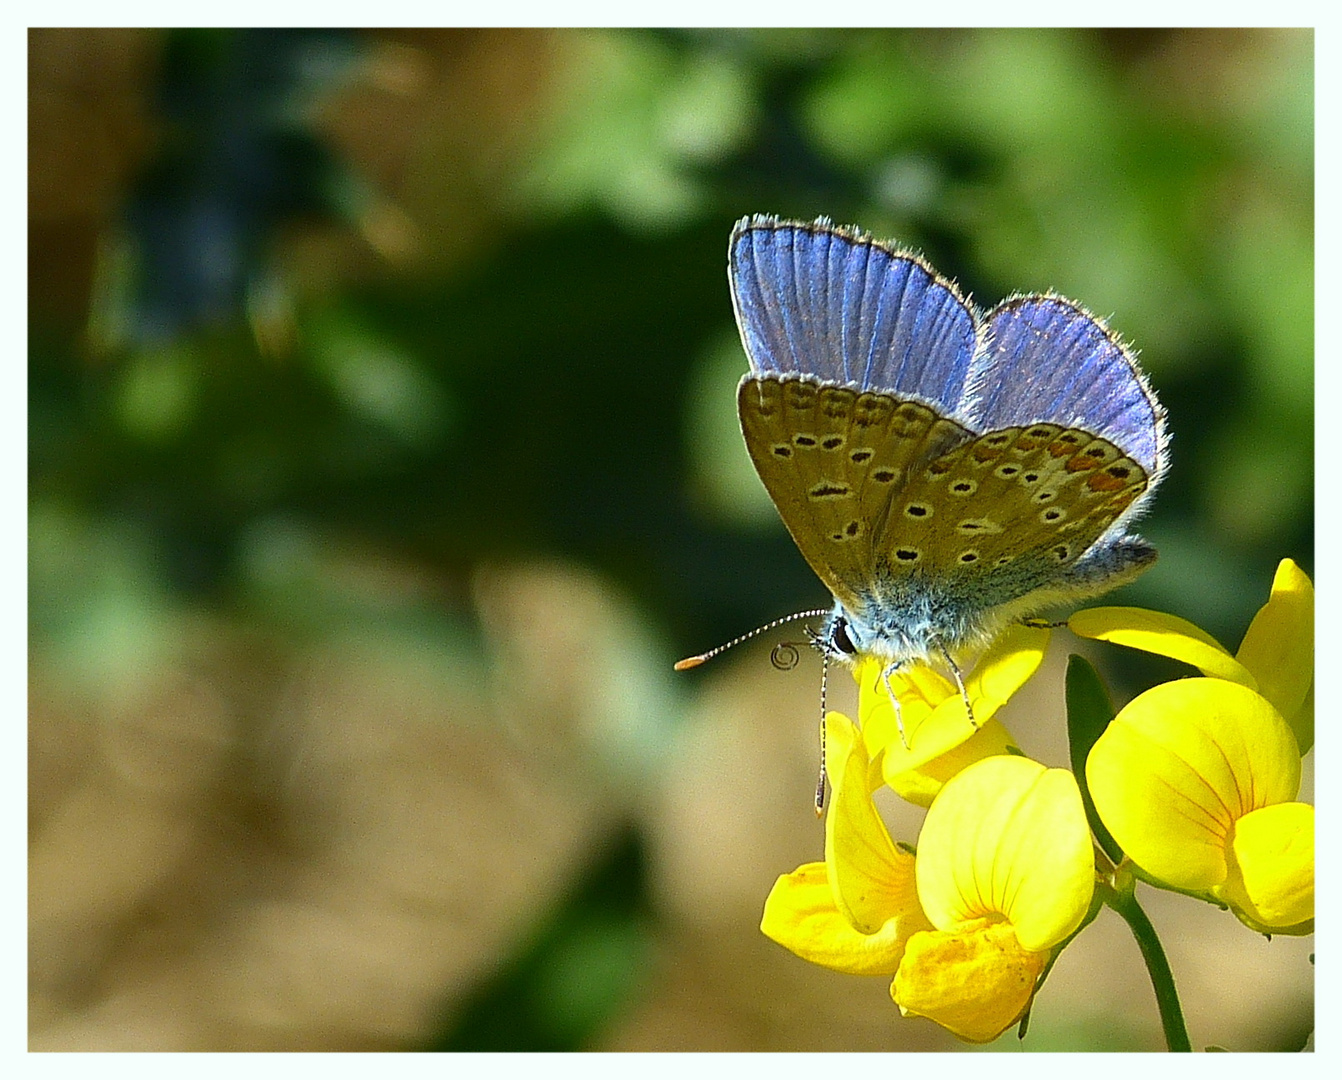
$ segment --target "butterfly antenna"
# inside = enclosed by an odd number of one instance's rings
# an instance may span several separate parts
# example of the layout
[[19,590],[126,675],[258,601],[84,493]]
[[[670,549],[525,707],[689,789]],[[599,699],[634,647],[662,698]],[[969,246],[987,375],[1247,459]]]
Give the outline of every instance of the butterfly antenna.
[[787,623],[801,619],[830,615],[829,609],[812,609],[776,619],[728,642],[701,654],[680,660],[674,666],[674,670],[681,671],[696,667],[717,655],[735,646]]
[[821,700],[819,772],[815,795],[815,812],[817,817],[823,816],[825,805],[826,783],[826,728],[825,724],[826,708],[827,678],[830,653],[826,650],[822,650],[822,659]]

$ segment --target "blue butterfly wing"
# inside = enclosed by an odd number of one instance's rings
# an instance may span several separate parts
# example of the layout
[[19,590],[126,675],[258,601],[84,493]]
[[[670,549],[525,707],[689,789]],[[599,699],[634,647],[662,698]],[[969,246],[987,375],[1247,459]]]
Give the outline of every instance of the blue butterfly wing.
[[729,275],[737,320],[754,375],[800,375],[922,401],[944,415],[955,416],[961,407],[975,347],[977,327],[975,317],[956,289],[915,255],[884,246],[873,239],[823,222],[797,224],[759,216],[738,222],[729,246]]
[[1130,353],[1102,323],[1077,305],[1058,297],[1032,295],[1004,301],[986,319],[987,349],[980,355],[971,378],[972,392],[968,418],[971,425],[982,432],[1037,422],[1050,422],[1083,429],[1112,443],[1145,469],[1154,486],[1166,468],[1168,438],[1163,410]]

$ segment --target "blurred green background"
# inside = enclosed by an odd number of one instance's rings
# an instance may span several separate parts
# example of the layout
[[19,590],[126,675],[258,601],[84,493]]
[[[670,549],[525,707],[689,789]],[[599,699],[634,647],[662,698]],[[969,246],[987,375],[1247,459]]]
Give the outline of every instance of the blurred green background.
[[[670,661],[827,598],[784,532],[741,447],[732,389],[745,368],[725,282],[726,239],[747,213],[832,217],[919,250],[987,307],[1011,292],[1051,289],[1078,299],[1135,344],[1171,419],[1174,466],[1144,527],[1162,560],[1118,599],[1182,614],[1234,648],[1284,556],[1313,571],[1313,36],[1311,31],[453,30],[395,32],[36,30],[29,34],[30,1022],[33,1049],[922,1049],[959,1047],[926,1022],[899,1019],[885,984],[816,970],[761,937],[758,916],[772,879],[821,854],[822,835],[809,810],[818,663],[779,675],[761,645],[675,678]],[[1212,908],[1154,898],[1197,1045],[1297,1049],[1312,1026],[1311,942],[1261,941]],[[1036,1007],[1027,1049],[1120,1049],[1160,1045],[1136,950],[1102,919],[1069,950]],[[1064,762],[1055,681],[1012,724],[1034,756]],[[1122,697],[1165,674],[1115,650],[1098,655]]]

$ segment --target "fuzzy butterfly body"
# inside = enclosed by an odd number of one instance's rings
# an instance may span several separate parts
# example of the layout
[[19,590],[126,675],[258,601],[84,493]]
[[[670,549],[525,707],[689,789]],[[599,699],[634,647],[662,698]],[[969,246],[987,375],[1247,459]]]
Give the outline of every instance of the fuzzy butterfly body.
[[892,667],[981,644],[1006,622],[1063,601],[1090,597],[1133,578],[1155,560],[1155,549],[1126,530],[1168,467],[1164,413],[1128,350],[1096,319],[1073,302],[1050,295],[1016,296],[983,316],[919,257],[825,222],[798,224],[759,216],[739,222],[730,241],[729,274],[737,319],[751,368],[737,391],[741,427],[756,468],[802,554],[837,601],[821,640],[833,653],[876,656]]

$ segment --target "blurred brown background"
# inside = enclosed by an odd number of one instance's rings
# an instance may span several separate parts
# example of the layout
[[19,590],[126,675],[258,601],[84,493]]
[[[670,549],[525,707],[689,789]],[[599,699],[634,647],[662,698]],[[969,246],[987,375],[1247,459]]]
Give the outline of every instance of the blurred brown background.
[[[1313,40],[1310,31],[32,31],[29,35],[30,1046],[34,1049],[395,1049],[850,1050],[963,1048],[928,1022],[899,1019],[885,980],[844,977],[804,964],[757,931],[772,880],[822,853],[811,806],[819,663],[776,673],[766,639],[678,677],[669,664],[781,614],[827,602],[754,479],[736,428],[732,389],[744,367],[724,278],[726,236],[742,214],[827,215],[917,247],[982,301],[1045,287],[1079,299],[1134,341],[1171,415],[1175,466],[1146,528],[1163,561],[1116,599],[1177,612],[1235,646],[1284,555],[1313,570]],[[1296,1050],[1312,1027],[1312,938],[1262,940],[1216,909],[1147,890],[1198,1046]],[[1065,954],[1035,1007],[1026,1049],[1157,1049],[1160,1029],[1135,944],[1104,914]],[[1059,678],[1068,650],[1088,651],[1059,634],[1045,672],[1011,705],[1009,724],[1026,751],[1053,765],[1066,761]],[[1178,669],[1093,650],[1121,699]],[[895,837],[913,840],[919,815],[890,803]]]

